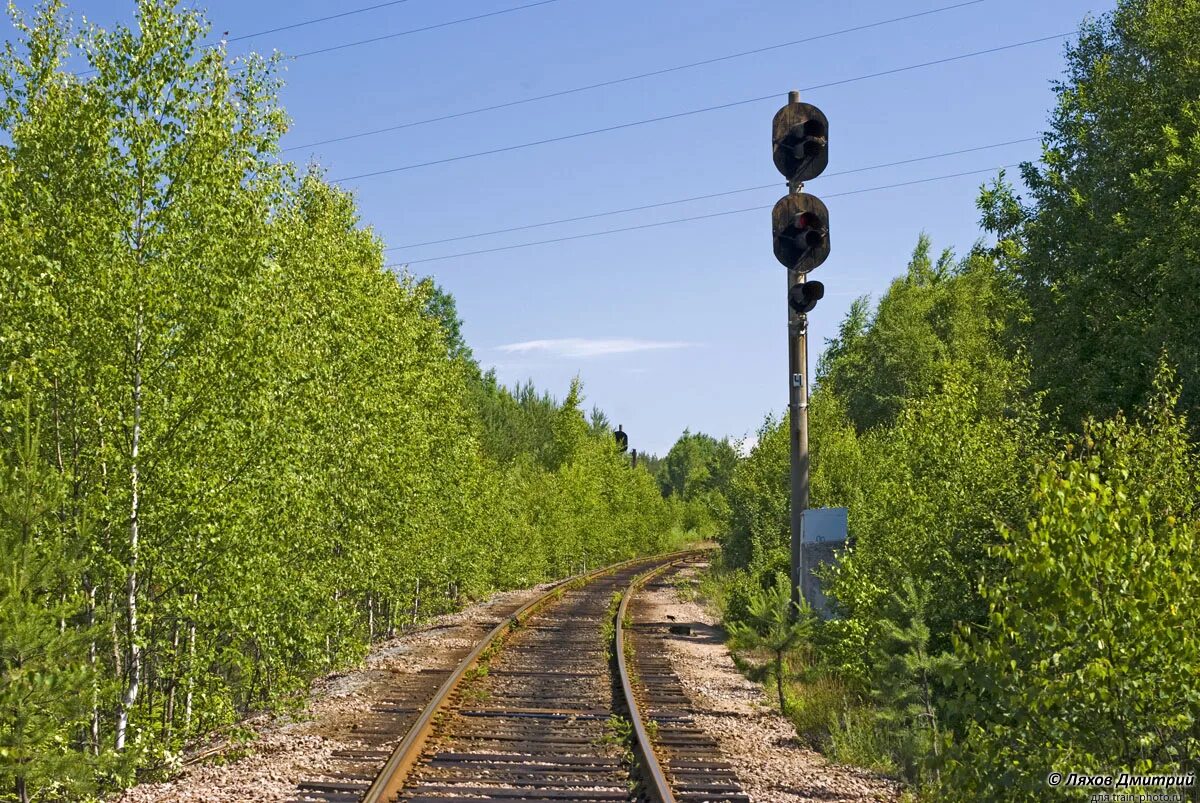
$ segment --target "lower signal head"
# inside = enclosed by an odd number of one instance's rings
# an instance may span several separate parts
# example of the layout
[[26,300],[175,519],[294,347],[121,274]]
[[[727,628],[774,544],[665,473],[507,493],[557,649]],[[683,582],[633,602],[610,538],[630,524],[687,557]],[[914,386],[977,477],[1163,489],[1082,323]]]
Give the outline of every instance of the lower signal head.
[[808,281],[793,285],[789,292],[789,305],[794,312],[799,315],[805,315],[814,309],[818,301],[824,297],[824,285],[818,281]]

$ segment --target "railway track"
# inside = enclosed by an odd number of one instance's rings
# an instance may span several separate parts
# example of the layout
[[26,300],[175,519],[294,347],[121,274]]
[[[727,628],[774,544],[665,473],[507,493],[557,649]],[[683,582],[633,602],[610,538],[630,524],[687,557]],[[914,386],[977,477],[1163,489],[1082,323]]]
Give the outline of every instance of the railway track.
[[620,673],[636,734],[643,782],[648,798],[662,803],[712,801],[716,803],[750,803],[729,763],[720,759],[719,744],[695,724],[691,703],[670,661],[666,645],[670,636],[690,636],[690,625],[657,620],[636,592],[640,586],[653,587],[666,585],[663,575],[668,576],[680,566],[672,563],[638,578],[624,597],[619,610],[618,645],[621,664]]
[[670,635],[670,623],[648,621],[634,599],[643,582],[654,582],[699,554],[694,552],[628,562],[560,584],[520,609],[485,636],[431,694],[427,683],[377,706],[381,715],[396,717],[379,736],[394,735],[398,722],[408,727],[402,740],[393,750],[344,751],[347,771],[301,783],[293,800],[327,803],[480,803],[484,801],[632,801],[749,803],[728,765],[720,760],[717,745],[691,722],[688,701],[666,658],[664,639]]

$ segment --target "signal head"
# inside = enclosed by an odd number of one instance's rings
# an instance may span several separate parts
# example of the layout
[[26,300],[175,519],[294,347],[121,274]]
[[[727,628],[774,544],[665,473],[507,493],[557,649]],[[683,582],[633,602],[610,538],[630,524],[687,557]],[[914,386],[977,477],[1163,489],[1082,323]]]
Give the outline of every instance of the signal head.
[[817,303],[824,295],[824,288],[823,283],[816,281],[807,281],[793,285],[789,291],[789,306],[798,315],[806,315],[814,309]]
[[772,126],[773,159],[776,166],[790,183],[807,181],[821,174],[828,166],[828,121],[823,112],[811,104],[797,102],[786,104],[775,116]]
[[776,257],[784,266],[801,274],[805,274],[822,264],[828,257],[830,251],[829,228],[829,213],[823,202],[817,197],[803,193],[795,193],[784,197],[775,206],[772,213],[773,246]]

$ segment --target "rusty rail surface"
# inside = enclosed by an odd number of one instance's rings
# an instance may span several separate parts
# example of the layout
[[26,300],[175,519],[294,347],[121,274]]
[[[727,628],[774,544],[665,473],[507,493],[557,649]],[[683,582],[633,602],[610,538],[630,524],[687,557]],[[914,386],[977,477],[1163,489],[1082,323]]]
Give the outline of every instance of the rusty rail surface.
[[[650,562],[669,561],[687,553],[675,553],[671,555],[635,559],[595,570],[560,582],[526,604],[505,621],[500,623],[485,636],[442,684],[433,698],[425,707],[402,741],[392,752],[383,767],[361,799],[362,803],[383,803],[394,799],[401,793],[418,763],[433,732],[438,715],[445,712],[451,699],[459,689],[463,681],[478,664],[485,653],[497,647],[506,636],[576,584],[593,582],[597,578]],[[482,790],[463,789],[464,793],[479,794]],[[587,792],[581,792],[581,800],[588,797]],[[533,712],[529,712],[527,716],[539,716]],[[554,714],[541,714],[547,718]]]
[[673,561],[656,568],[636,578],[623,595],[617,614],[615,629],[615,648],[620,680],[626,704],[633,727],[634,747],[640,758],[640,765],[647,794],[660,803],[677,803],[670,784],[658,759],[634,690],[627,654],[627,642],[625,636],[625,622],[629,605],[636,591],[646,582],[676,565],[679,561]]
[[[667,585],[661,576],[685,565],[691,557],[683,557],[638,577],[624,596],[619,613],[617,635],[621,679],[636,734],[642,780],[645,796],[660,803],[750,803],[730,764],[721,759],[719,744],[695,722],[694,716],[698,713],[675,671],[667,646],[669,640],[691,640],[695,623],[660,621],[650,615],[639,589],[652,584]],[[626,643],[632,644],[631,655],[626,655]]]

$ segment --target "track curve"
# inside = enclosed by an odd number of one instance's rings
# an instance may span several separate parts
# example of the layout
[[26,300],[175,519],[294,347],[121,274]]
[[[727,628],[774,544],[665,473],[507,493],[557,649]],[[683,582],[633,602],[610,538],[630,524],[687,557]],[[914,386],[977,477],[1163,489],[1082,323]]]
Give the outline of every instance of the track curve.
[[751,803],[729,763],[721,759],[719,744],[694,722],[692,704],[673,667],[666,644],[669,639],[690,637],[690,627],[685,624],[656,620],[640,603],[637,592],[641,588],[667,585],[663,577],[681,569],[691,556],[684,556],[640,577],[633,583],[622,601],[617,626],[622,681],[633,721],[645,797],[658,803]]
[[300,800],[334,803],[482,803],[486,801],[631,801],[748,803],[727,765],[719,761],[717,744],[691,724],[687,700],[670,668],[662,642],[666,624],[642,622],[636,599],[638,589],[702,553],[696,550],[628,561],[556,584],[491,629],[450,673],[441,675],[437,691],[409,703],[411,725],[393,751],[373,754],[379,771],[300,784]]

